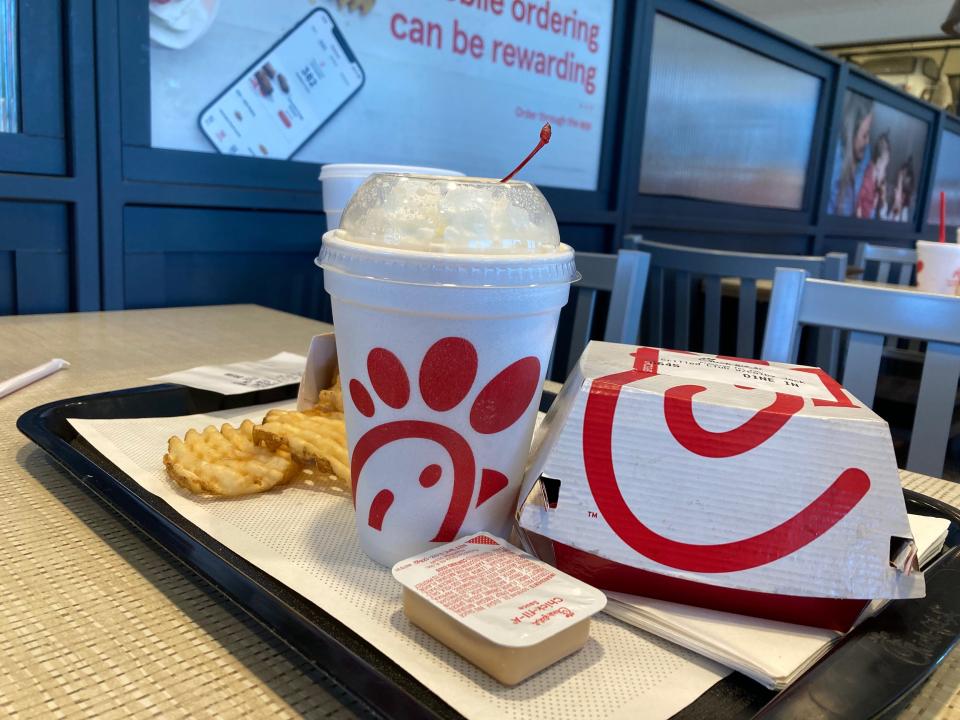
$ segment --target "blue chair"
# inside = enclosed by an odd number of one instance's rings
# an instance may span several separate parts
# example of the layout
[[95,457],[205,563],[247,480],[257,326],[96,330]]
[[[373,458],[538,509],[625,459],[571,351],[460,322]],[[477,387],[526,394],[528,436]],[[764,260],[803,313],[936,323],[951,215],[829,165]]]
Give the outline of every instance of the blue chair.
[[[864,279],[868,278],[876,282],[903,285],[911,285],[917,260],[917,253],[914,249],[881,245],[865,242],[859,242],[854,257],[854,266],[864,270]],[[876,274],[870,272],[876,262]]]
[[[673,317],[672,348],[684,350],[690,349],[690,324],[692,304],[696,299],[694,279],[700,278],[704,297],[703,352],[715,354],[719,352],[720,339],[722,282],[729,277],[739,282],[738,316],[736,331],[736,356],[750,358],[755,357],[757,297],[758,281],[771,281],[778,267],[793,267],[803,269],[812,276],[842,280],[846,275],[847,256],[842,253],[831,253],[822,257],[748,253],[689,247],[656,242],[628,235],[625,244],[649,253],[651,257],[649,288],[647,339],[652,346],[664,345],[663,324],[664,317]],[[839,338],[837,332],[821,333],[818,344],[817,362],[829,372],[835,371]],[[665,312],[664,290],[669,276],[673,278],[674,298],[670,312]]]
[[[577,252],[575,256],[576,265],[581,277],[573,286],[572,299],[575,304],[570,346],[566,362],[561,369],[563,378],[576,363],[590,339],[596,312],[596,303],[599,291],[611,293],[603,336],[604,341],[634,344],[638,342],[641,317],[651,257],[647,253],[630,250],[621,250],[616,254],[605,254]],[[551,362],[548,377],[554,374],[555,357]]]
[[[912,284],[918,257],[916,249],[880,245],[866,242],[859,242],[854,257],[854,267],[863,269],[863,278],[875,282],[908,286]],[[884,356],[919,364],[923,361],[923,349],[919,341],[911,340],[906,343],[906,347],[900,347],[900,338],[890,337],[885,342]]]
[[834,328],[849,331],[842,385],[862,402],[872,408],[886,335],[927,341],[906,469],[938,477],[942,474],[960,373],[960,298],[862,283],[844,283],[810,278],[804,270],[781,268],[776,271],[761,356],[769,361],[796,362],[799,335],[804,325]]

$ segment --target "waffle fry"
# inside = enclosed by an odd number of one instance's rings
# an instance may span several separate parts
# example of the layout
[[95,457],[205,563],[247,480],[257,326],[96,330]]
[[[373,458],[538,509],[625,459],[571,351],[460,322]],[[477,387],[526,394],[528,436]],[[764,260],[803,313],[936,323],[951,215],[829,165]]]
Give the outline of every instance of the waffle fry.
[[168,451],[164,456],[163,461],[171,478],[181,486],[193,493],[227,496],[238,496],[265,491],[277,485],[290,481],[299,473],[300,469],[287,450],[279,447],[268,450],[254,443],[255,425],[247,419],[238,429],[226,423],[219,430],[210,425],[201,432],[190,429],[182,440],[177,435],[168,440]]
[[334,382],[329,388],[319,391],[317,403],[313,409],[309,412],[312,414],[321,414],[326,413],[339,414],[342,419],[343,407],[343,400],[339,372],[335,372]]
[[339,417],[296,411],[270,410],[261,424],[253,429],[253,441],[272,450],[286,447],[295,461],[305,466],[315,467],[319,474],[334,477],[342,488],[350,488],[350,472],[345,429],[341,412]]

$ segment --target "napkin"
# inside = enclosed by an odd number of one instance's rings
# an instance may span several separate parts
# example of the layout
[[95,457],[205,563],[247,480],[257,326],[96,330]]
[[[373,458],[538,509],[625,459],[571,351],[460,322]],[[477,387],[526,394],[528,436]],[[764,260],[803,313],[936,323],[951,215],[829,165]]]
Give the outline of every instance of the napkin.
[[169,382],[228,395],[238,394],[299,383],[303,374],[307,359],[304,355],[282,352],[269,358],[257,361],[240,362],[223,365],[200,366],[155,377],[149,379]]
[[[783,689],[826,654],[843,635],[839,632],[745,616],[619,593],[608,592],[609,601],[605,612],[631,625],[646,630],[703,655],[743,674],[772,689]],[[908,515],[910,526],[918,548],[918,556],[921,566],[938,555],[944,544],[950,525],[947,519],[915,515]],[[877,599],[861,615],[860,622],[880,611],[889,601]]]

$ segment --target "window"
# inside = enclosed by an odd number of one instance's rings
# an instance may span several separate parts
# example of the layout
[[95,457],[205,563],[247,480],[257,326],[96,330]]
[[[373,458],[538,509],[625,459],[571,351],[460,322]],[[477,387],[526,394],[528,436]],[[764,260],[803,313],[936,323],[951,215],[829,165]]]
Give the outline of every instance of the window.
[[861,65],[865,70],[877,76],[888,75],[907,75],[913,73],[916,65],[916,58],[912,56],[891,56],[868,60]]
[[939,225],[940,192],[944,192],[945,196],[946,224],[950,226],[960,226],[960,134],[944,130],[940,143],[930,201],[928,206],[927,223],[934,225]]
[[722,202],[796,210],[801,209],[822,79],[660,14],[655,16],[650,81],[641,166],[640,193],[686,197]]
[[18,132],[19,126],[17,54],[17,0],[0,0],[0,132]]

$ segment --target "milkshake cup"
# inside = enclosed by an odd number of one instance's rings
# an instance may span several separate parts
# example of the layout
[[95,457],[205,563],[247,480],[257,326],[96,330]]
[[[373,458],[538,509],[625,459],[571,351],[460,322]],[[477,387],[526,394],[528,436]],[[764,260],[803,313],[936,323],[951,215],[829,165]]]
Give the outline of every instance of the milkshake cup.
[[960,295],[960,245],[953,243],[943,243],[917,240],[916,245],[918,257],[916,278],[918,289],[925,292],[953,295]]
[[342,228],[325,233],[318,261],[332,302],[350,456],[357,531],[365,553],[386,566],[462,536],[482,531],[504,536],[508,535],[560,312],[576,277],[573,249],[560,243],[555,217],[543,195],[531,184],[474,178],[378,174],[362,185],[344,211]]
[[377,173],[414,173],[424,175],[459,176],[463,174],[456,171],[436,168],[383,164],[353,163],[330,163],[322,166],[319,176],[322,192],[323,206],[327,221],[327,230],[339,228],[342,213],[353,194],[370,175]]

